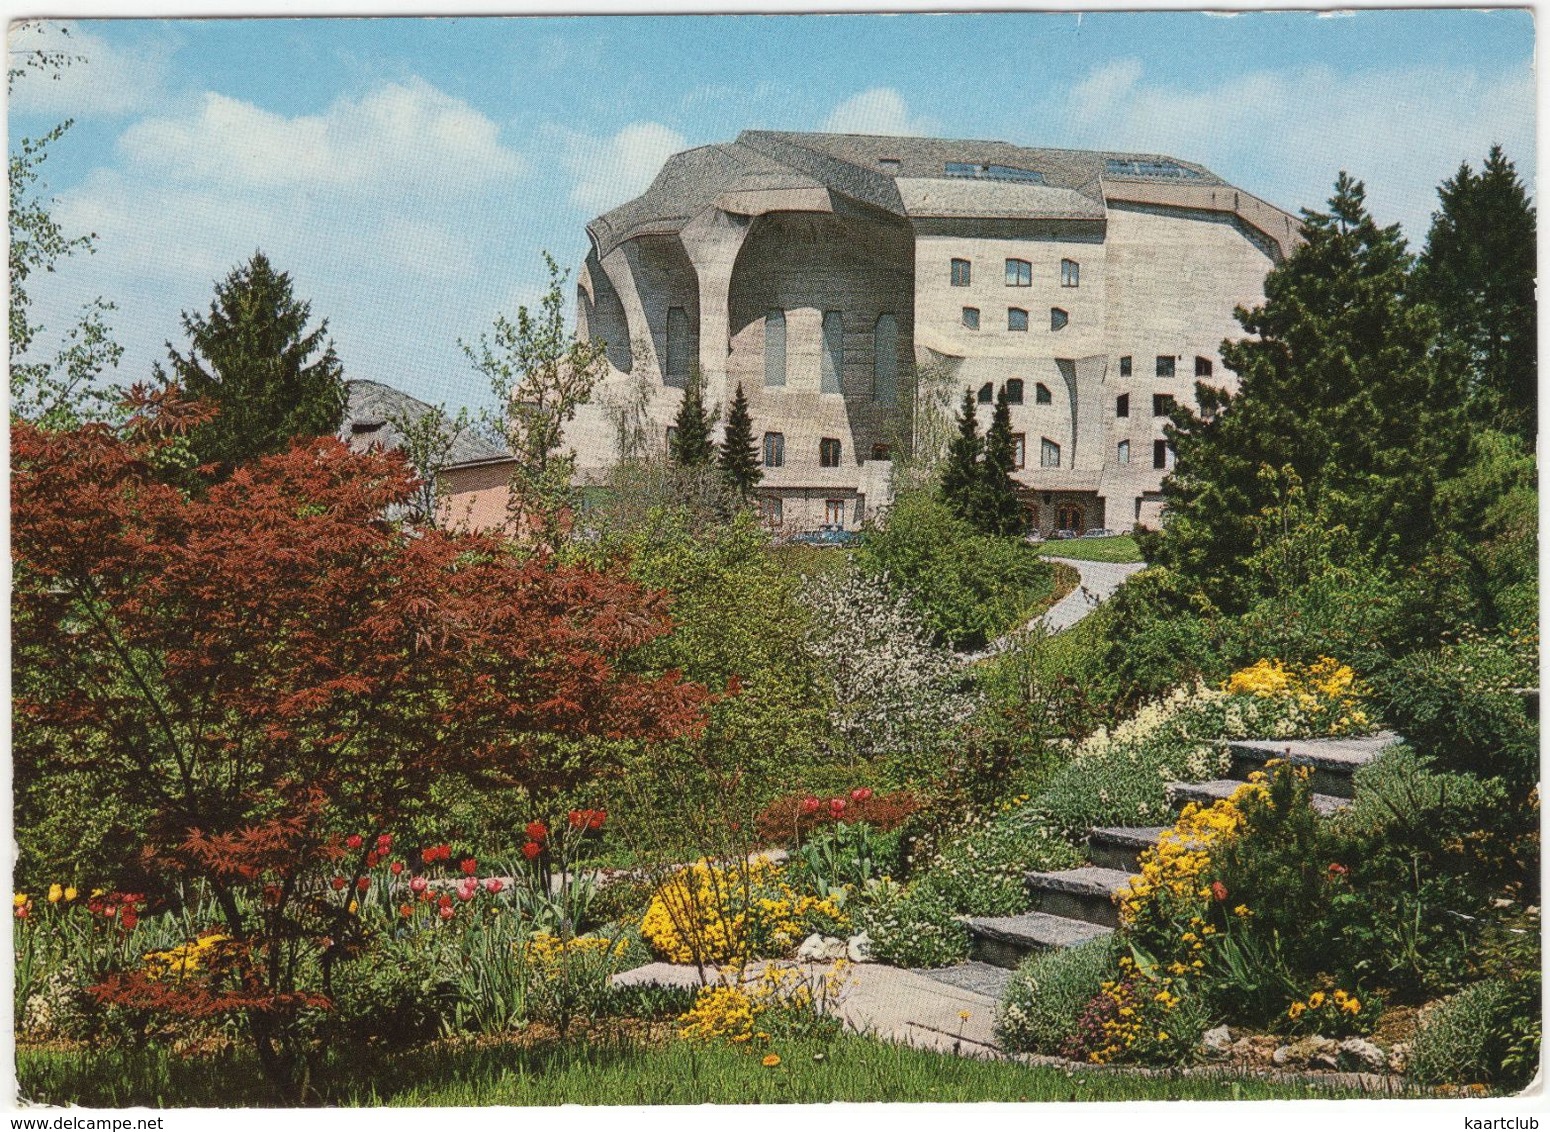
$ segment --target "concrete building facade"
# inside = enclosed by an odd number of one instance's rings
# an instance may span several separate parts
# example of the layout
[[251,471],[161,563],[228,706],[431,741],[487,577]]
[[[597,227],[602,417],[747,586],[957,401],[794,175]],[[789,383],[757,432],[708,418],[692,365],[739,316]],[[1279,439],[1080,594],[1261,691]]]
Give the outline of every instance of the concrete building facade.
[[647,447],[663,448],[684,387],[696,374],[705,382],[707,404],[726,406],[739,384],[747,396],[765,463],[760,493],[767,520],[788,529],[858,525],[889,499],[891,455],[907,438],[917,367],[933,367],[975,394],[986,426],[998,391],[1007,388],[1022,460],[1016,473],[1036,529],[1155,526],[1160,518],[1159,485],[1173,459],[1162,434],[1170,399],[1191,398],[1197,378],[1232,388],[1216,351],[1239,330],[1232,310],[1262,301],[1264,277],[1297,240],[1297,219],[1190,163],[1158,155],[1022,148],[998,142],[748,131],[734,141],[672,156],[645,194],[588,224],[591,250],[578,275],[578,332],[608,343],[609,374],[569,431],[584,476],[598,477],[627,451],[618,406],[633,403]]

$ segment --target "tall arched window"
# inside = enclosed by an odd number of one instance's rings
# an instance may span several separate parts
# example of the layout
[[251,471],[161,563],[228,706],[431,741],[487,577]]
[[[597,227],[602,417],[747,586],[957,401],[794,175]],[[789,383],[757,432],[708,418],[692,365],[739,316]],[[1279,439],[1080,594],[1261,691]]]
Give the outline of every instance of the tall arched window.
[[820,361],[821,393],[842,393],[841,376],[843,367],[843,321],[841,311],[825,311],[822,324],[822,347]]
[[892,313],[882,313],[878,318],[874,327],[873,356],[873,401],[890,406],[895,403],[898,365],[898,337],[897,320]]
[[765,385],[773,387],[786,385],[786,319],[783,310],[768,311],[765,324],[765,344],[764,353],[765,375]]

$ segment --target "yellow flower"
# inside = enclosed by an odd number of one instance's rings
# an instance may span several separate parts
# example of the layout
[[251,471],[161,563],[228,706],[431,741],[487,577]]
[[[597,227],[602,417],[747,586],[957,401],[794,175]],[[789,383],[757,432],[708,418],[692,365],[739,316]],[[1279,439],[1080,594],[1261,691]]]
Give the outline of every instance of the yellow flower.
[[1170,1038],[1166,1031],[1159,1031],[1157,1035],[1157,1040],[1162,1041],[1166,1041]]
[[1326,997],[1322,991],[1316,991],[1310,995],[1307,1004],[1310,1009],[1318,1009],[1324,1004]]
[[53,883],[48,890],[47,898],[50,903],[58,903],[63,897],[63,888],[59,883]]
[[1241,917],[1243,917],[1251,915],[1251,910],[1245,904],[1240,904],[1233,909],[1234,915]]
[[959,1016],[961,1020],[966,1022],[971,1018],[971,1011],[964,1010],[959,1012]]
[[1359,999],[1351,997],[1343,1004],[1341,1008],[1352,1015],[1359,1013],[1361,1009],[1361,1003]]
[[72,902],[78,897],[78,891],[74,886],[65,887],[63,895],[66,902]]
[[1306,1004],[1300,1001],[1292,1003],[1288,1010],[1288,1016],[1294,1020],[1300,1017],[1306,1008]]
[[13,898],[13,905],[17,907],[25,905],[29,899],[28,895],[24,893],[16,893]]
[[768,1068],[772,1068],[781,1064],[782,1059],[778,1054],[770,1053],[764,1056],[762,1060],[762,1065]]

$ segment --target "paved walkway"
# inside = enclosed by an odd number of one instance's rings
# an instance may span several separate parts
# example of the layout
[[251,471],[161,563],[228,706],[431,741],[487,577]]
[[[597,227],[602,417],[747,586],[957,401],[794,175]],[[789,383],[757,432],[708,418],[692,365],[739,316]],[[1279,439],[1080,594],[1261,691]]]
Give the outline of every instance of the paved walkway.
[[1039,619],[1050,633],[1060,632],[1074,625],[1114,593],[1126,579],[1146,566],[1145,562],[1113,563],[1069,559],[1051,555],[1043,555],[1046,561],[1070,566],[1079,572],[1079,585],[1042,615]]

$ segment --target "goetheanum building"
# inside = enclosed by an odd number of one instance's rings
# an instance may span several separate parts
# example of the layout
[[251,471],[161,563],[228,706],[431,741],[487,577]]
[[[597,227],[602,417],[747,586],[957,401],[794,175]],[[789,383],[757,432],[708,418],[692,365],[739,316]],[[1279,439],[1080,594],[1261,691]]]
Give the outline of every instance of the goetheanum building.
[[675,154],[643,195],[589,223],[591,250],[578,277],[578,331],[608,343],[609,378],[570,432],[584,471],[597,474],[628,448],[622,405],[635,406],[637,439],[661,447],[688,381],[704,380],[707,404],[726,406],[739,383],[748,397],[765,467],[760,497],[768,520],[790,527],[854,526],[888,500],[890,452],[900,442],[918,367],[933,366],[976,395],[986,424],[999,389],[1008,390],[1029,517],[1038,529],[1155,526],[1161,513],[1159,485],[1173,459],[1162,430],[1173,399],[1192,396],[1197,378],[1232,387],[1216,353],[1222,340],[1239,332],[1233,307],[1262,301],[1264,277],[1297,240],[1298,220],[1194,164],[1158,155],[1024,148],[998,142],[747,131],[735,141]]

